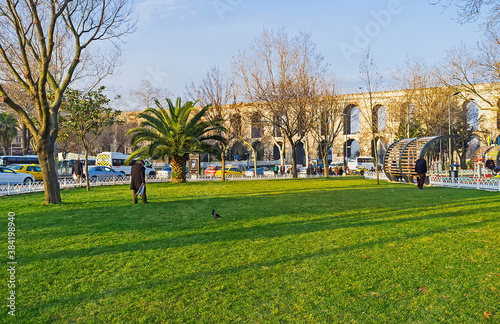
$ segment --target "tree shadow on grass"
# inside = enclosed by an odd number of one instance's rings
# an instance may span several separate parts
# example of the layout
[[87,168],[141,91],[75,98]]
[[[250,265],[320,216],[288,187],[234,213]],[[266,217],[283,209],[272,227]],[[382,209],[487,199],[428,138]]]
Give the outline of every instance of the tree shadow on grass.
[[[424,227],[437,226],[433,221],[447,219],[454,225],[460,217],[485,213],[485,208],[472,206],[465,202],[454,206],[463,208],[463,210],[441,212],[438,208],[431,209],[418,207],[402,209],[362,210],[356,209],[330,216],[320,215],[315,218],[296,216],[296,220],[280,222],[268,221],[274,217],[277,221],[283,214],[277,211],[273,214],[255,217],[248,217],[236,224],[228,222],[227,224],[211,221],[211,225],[203,226],[193,233],[192,229],[176,231],[174,236],[155,238],[169,232],[169,230],[147,231],[147,235],[153,238],[147,241],[142,240],[128,243],[112,244],[76,249],[66,249],[54,252],[29,255],[20,258],[24,264],[41,260],[66,259],[118,253],[175,248],[189,246],[195,244],[208,244],[248,240],[256,240],[269,239],[286,236],[294,236],[328,230],[334,232],[338,230],[367,227],[389,229],[401,224],[409,226],[408,233],[412,232],[419,228],[410,224],[423,221],[430,222]],[[139,230],[143,228],[140,223],[134,223],[129,227],[122,228],[119,232]],[[93,231],[94,241],[99,238],[99,234],[109,231],[105,225],[98,231]],[[261,224],[261,218],[268,218],[267,223]],[[86,229],[82,229],[82,235],[92,231]],[[71,234],[62,234],[62,238]],[[439,227],[446,227],[444,223]],[[82,239],[89,240],[88,236]],[[239,224],[245,224],[244,228]],[[292,213],[289,217],[294,217]]]
[[[188,274],[178,273],[174,276],[165,279],[149,281],[144,283],[132,284],[126,287],[110,289],[100,292],[90,292],[68,293],[46,301],[40,302],[33,301],[23,304],[24,310],[28,313],[38,316],[45,310],[53,308],[54,305],[75,306],[80,306],[85,303],[95,302],[99,300],[109,299],[121,295],[134,295],[141,298],[141,295],[137,292],[151,291],[163,286],[172,287],[181,283],[188,286],[190,282],[201,280],[200,278],[226,277],[235,273],[240,273],[245,271],[254,269],[259,270],[265,267],[273,267],[290,263],[300,263],[310,259],[326,258],[343,253],[365,249],[369,249],[379,246],[411,240],[438,234],[451,230],[471,228],[486,224],[491,222],[483,221],[462,224],[447,228],[433,229],[417,233],[409,234],[403,237],[385,237],[378,239],[350,245],[336,247],[325,250],[299,254],[263,261],[259,261],[237,266],[229,266],[222,268],[213,268],[209,270],[193,272]],[[498,218],[493,221],[498,222]]]

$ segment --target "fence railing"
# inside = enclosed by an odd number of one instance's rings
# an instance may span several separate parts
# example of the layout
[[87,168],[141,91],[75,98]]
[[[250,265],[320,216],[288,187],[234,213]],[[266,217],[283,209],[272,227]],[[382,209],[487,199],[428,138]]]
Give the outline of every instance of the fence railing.
[[[372,171],[366,171],[364,174],[365,178],[368,179],[377,179],[377,175],[376,172]],[[379,180],[389,181],[389,180],[386,175],[383,171],[380,171],[379,174]]]
[[[10,195],[44,191],[44,182],[38,182],[23,184],[14,184],[0,185],[0,196],[6,195]],[[130,176],[122,176],[124,177],[102,178],[91,179],[89,183],[91,187],[100,186],[130,184]],[[260,175],[253,177],[226,175],[225,179],[229,181],[254,180],[273,179],[280,179],[291,178],[288,174],[283,175],[279,174],[276,176],[272,175]],[[85,187],[86,185],[85,179],[75,180],[70,178],[59,179],[59,185],[61,189],[65,189],[81,187]],[[189,182],[216,181],[220,181],[220,177],[197,175],[188,175],[186,179]],[[160,177],[156,176],[147,176],[147,183],[171,182],[171,178]],[[299,178],[307,178],[322,177],[322,174],[310,175],[299,174]]]
[[[476,177],[472,176],[474,172],[467,172],[470,170],[463,170],[462,174],[459,171],[459,177],[449,177],[447,172],[439,172],[439,174],[433,173],[428,176],[430,185],[435,186],[443,187],[462,188],[484,190],[496,191],[500,191],[500,178],[490,178]],[[365,172],[365,178],[370,179],[376,179],[376,172]],[[384,173],[380,173],[380,179],[388,180]]]

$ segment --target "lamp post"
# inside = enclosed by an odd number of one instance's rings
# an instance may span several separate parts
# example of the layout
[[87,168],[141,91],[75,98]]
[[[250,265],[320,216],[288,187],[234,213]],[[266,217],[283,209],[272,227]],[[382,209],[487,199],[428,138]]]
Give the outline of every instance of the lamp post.
[[344,124],[343,122],[345,138],[344,149],[344,172],[347,168],[347,144],[348,136],[346,124],[347,122],[347,114],[345,113],[343,114],[344,120]]
[[[461,92],[455,92],[455,93],[449,96],[448,99],[448,103],[449,121],[449,134],[451,137],[451,100],[450,102],[451,97],[458,95]],[[449,167],[451,171],[452,157],[453,157],[452,150],[452,140],[450,136],[449,139]]]

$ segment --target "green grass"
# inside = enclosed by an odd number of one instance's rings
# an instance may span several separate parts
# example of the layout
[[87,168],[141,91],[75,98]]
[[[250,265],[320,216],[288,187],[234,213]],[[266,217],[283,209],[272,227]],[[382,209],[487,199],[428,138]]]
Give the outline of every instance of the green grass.
[[[8,212],[16,212],[17,300],[16,322],[23,323],[434,323],[500,323],[500,194],[492,192],[428,187],[421,191],[414,186],[351,178],[313,179],[193,183],[174,185],[165,183],[148,185],[149,205],[132,205],[132,195],[127,186],[93,188],[89,193],[81,189],[62,191],[63,205],[42,206],[43,193],[0,198],[1,209],[0,230],[6,237]],[[0,290],[4,303],[8,292],[6,271],[0,271]],[[213,207],[225,218],[215,223],[211,216]],[[0,321],[8,322],[7,307],[3,306]],[[3,238],[2,252],[7,255],[7,244]]]

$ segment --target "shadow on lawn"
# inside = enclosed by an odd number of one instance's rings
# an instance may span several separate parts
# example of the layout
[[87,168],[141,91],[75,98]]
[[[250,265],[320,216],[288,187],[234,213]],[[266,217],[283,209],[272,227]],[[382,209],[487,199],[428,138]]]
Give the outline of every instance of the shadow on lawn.
[[137,296],[138,292],[145,292],[153,290],[163,286],[171,287],[181,282],[186,286],[190,282],[199,280],[202,278],[225,277],[232,274],[254,269],[259,270],[265,267],[272,267],[289,263],[300,263],[306,260],[316,258],[323,258],[360,249],[372,248],[379,245],[385,245],[427,236],[431,236],[451,230],[475,227],[480,223],[484,225],[490,222],[482,221],[462,224],[446,228],[434,229],[422,232],[410,234],[403,237],[384,237],[377,240],[364,242],[352,245],[336,247],[326,250],[318,251],[269,260],[256,262],[249,264],[210,270],[193,272],[188,274],[180,273],[167,279],[156,280],[113,289],[109,289],[101,292],[91,292],[87,291],[74,294],[68,294],[40,303],[33,303],[33,306],[24,306],[25,310],[30,313],[40,314],[41,310],[49,309],[52,305],[72,305],[77,306],[83,303],[92,302],[102,299],[109,299],[110,297],[132,293]]
[[[403,209],[390,209],[386,208],[377,210],[361,209],[353,209],[349,211],[342,212],[331,210],[338,215],[326,216],[321,209],[317,211],[319,217],[306,219],[296,214],[297,220],[282,222],[269,222],[265,224],[256,224],[251,226],[241,227],[242,222],[251,223],[260,222],[261,217],[280,217],[282,213],[277,212],[263,216],[255,217],[247,217],[236,222],[230,221],[224,223],[211,221],[209,226],[205,220],[201,225],[208,225],[197,229],[200,231],[194,234],[192,230],[178,230],[175,236],[154,239],[155,235],[160,235],[170,231],[159,229],[152,231],[147,231],[146,235],[153,238],[147,241],[143,241],[76,249],[67,249],[54,252],[22,257],[22,263],[28,263],[40,260],[46,260],[76,258],[107,254],[175,248],[199,244],[210,244],[246,240],[257,240],[325,231],[332,231],[332,236],[335,230],[366,227],[386,227],[384,231],[401,224],[425,221],[417,226],[409,227],[407,239],[415,235],[421,236],[426,232],[412,234],[412,231],[421,231],[422,226],[425,229],[438,226],[438,232],[451,228],[470,225],[454,225],[460,221],[459,217],[481,214],[489,212],[488,208],[472,205],[468,202],[453,204],[458,209],[444,212],[437,207],[431,208],[415,207]],[[98,233],[110,231],[105,223],[98,231],[90,231],[91,227],[82,228],[82,234],[92,232],[98,240]],[[122,232],[130,230],[137,231],[144,228],[144,223],[137,221],[129,227],[121,228]],[[449,224],[429,222],[446,218]],[[499,221],[487,219],[469,224]],[[150,226],[155,220],[144,220]],[[296,194],[289,193],[292,198]],[[114,218],[110,221],[120,221]],[[316,212],[310,209],[310,213]]]
[[[415,191],[414,186],[401,186],[397,188],[376,188],[354,189],[346,187],[320,188],[305,188],[277,191],[273,189],[250,194],[200,195],[177,197],[159,197],[149,193],[151,205],[132,205],[130,197],[126,199],[111,196],[105,200],[92,199],[91,201],[81,201],[66,205],[64,209],[47,217],[48,210],[41,208],[36,212],[22,217],[26,231],[31,228],[55,230],[59,227],[66,230],[70,227],[76,226],[74,233],[87,233],[89,229],[94,233],[101,233],[119,230],[136,230],[143,231],[158,230],[172,232],[193,229],[192,225],[201,224],[199,220],[211,220],[211,211],[214,207],[225,216],[239,220],[304,213],[322,215],[326,213],[344,213],[351,210],[374,209],[387,209],[395,211],[415,206],[422,210],[431,207],[445,205],[468,206],[474,197],[459,201],[447,199],[441,199],[432,194],[434,188],[429,188],[424,191]],[[487,199],[491,203],[500,202],[499,196],[492,196]],[[393,201],[402,201],[402,205],[395,205]],[[485,199],[483,194],[477,201]],[[391,200],[391,195],[399,196]],[[118,204],[109,206],[110,202]],[[107,205],[99,207],[102,203]]]

